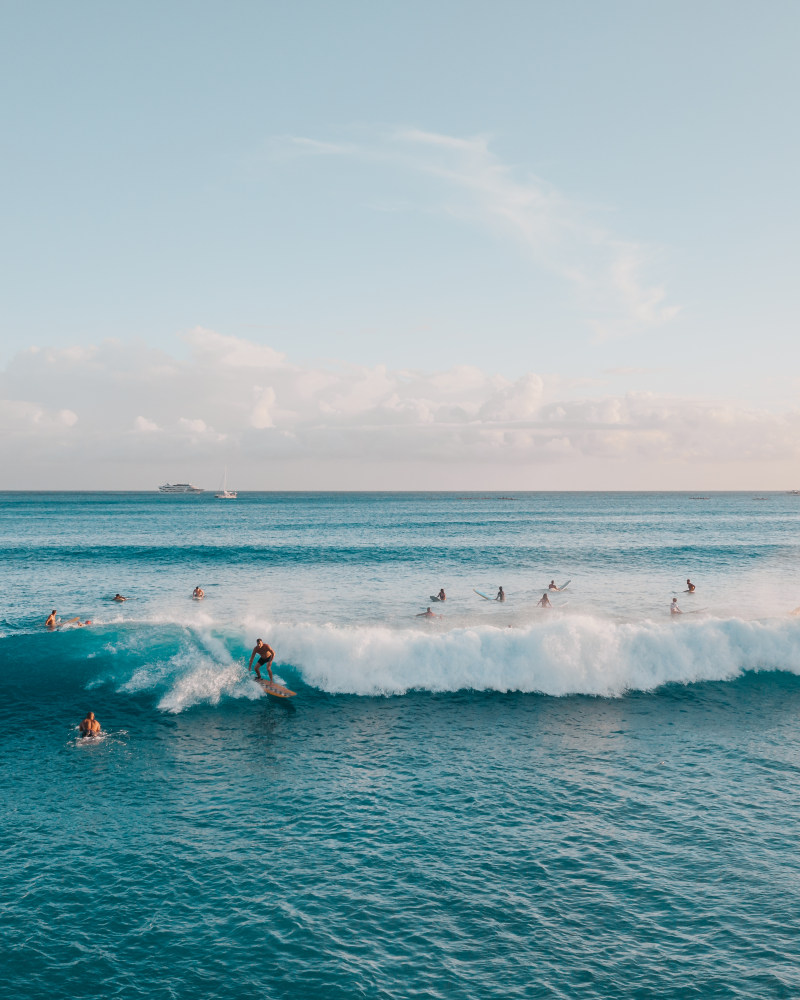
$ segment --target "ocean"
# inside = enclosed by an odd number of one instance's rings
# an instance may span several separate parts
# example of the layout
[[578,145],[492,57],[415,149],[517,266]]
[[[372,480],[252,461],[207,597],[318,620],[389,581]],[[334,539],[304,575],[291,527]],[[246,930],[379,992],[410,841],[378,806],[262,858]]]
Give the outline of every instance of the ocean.
[[[5,995],[28,998],[293,998],[604,1000],[639,998],[797,998],[800,987],[800,616],[800,497],[785,494],[569,493],[240,494],[239,500],[137,493],[0,493],[0,847],[3,864],[0,929]],[[266,697],[246,669],[256,637],[275,647],[275,675],[298,694],[288,702]],[[47,632],[43,622],[53,608],[92,624]],[[93,710],[105,735],[81,740],[76,725]],[[570,585],[546,609],[536,606],[551,579]],[[505,603],[480,598],[503,586]],[[675,595],[683,615],[668,612]]]

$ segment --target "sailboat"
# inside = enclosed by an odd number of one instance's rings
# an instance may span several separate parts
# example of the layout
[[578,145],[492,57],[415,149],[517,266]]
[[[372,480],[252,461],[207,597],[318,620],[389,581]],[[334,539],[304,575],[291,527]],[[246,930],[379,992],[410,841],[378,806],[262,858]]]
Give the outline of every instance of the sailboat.
[[223,487],[220,493],[215,494],[215,498],[228,500],[231,499],[236,499],[238,495],[237,491],[227,490],[227,467],[225,467]]

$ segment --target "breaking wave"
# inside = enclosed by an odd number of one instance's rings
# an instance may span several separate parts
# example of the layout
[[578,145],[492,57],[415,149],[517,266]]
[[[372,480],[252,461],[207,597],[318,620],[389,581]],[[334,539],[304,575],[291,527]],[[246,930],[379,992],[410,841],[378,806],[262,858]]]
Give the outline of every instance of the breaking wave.
[[576,616],[523,627],[482,626],[446,629],[432,622],[413,629],[280,623],[249,619],[234,630],[205,625],[190,628],[173,623],[119,624],[58,635],[15,636],[3,639],[8,680],[24,683],[25,674],[14,675],[13,660],[21,665],[33,655],[42,660],[41,643],[60,643],[52,684],[76,683],[87,690],[110,684],[121,696],[150,694],[161,711],[178,712],[197,704],[217,705],[221,700],[263,697],[245,667],[256,634],[265,637],[277,651],[275,673],[302,695],[323,692],[330,695],[397,696],[416,690],[435,692],[520,692],[554,696],[585,695],[618,698],[631,691],[653,691],[665,685],[732,680],[749,671],[783,671],[800,674],[800,623],[797,619],[749,621],[736,618],[696,621],[622,623]]

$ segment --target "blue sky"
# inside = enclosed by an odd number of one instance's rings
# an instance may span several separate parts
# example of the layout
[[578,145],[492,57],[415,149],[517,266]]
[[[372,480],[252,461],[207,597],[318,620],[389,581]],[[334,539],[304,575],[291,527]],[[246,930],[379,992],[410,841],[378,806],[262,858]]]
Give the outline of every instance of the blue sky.
[[[31,359],[105,358],[98,381],[117,381],[137,356],[158,367],[187,366],[199,381],[197,328],[252,346],[259,368],[266,347],[315,381],[353,366],[429,375],[425,399],[439,414],[435,374],[468,367],[512,385],[532,374],[544,381],[539,406],[655,397],[668,428],[698,407],[728,408],[720,426],[752,428],[753,450],[713,471],[718,439],[673,441],[657,461],[685,469],[641,478],[641,485],[788,485],[799,455],[792,445],[798,383],[798,141],[796,125],[800,7],[789,3],[217,3],[35,3],[4,7],[0,40],[3,192],[0,384],[11,428],[21,436],[18,485],[41,485],[44,476],[22,458],[41,429],[66,428],[72,464],[60,471],[47,459],[58,485],[70,485],[72,473],[99,485],[143,485],[172,467],[185,450],[179,420],[211,428],[221,440],[199,445],[184,474],[207,476],[223,455],[242,465],[241,485],[259,486],[257,454],[243,442],[261,418],[205,411],[201,400],[179,396],[179,409],[156,420],[150,368],[120,401],[127,431],[156,424],[163,451],[151,462],[132,440],[128,464],[106,471],[79,457],[98,436],[65,364],[57,402],[40,394],[49,377]],[[511,448],[506,469],[511,485],[636,486],[642,454],[621,450],[613,477],[595,468],[573,438],[571,458],[546,459]],[[443,479],[419,458],[428,446],[407,441],[413,486],[462,486],[477,470],[466,458]],[[346,481],[373,482],[359,462],[358,428],[395,404],[389,389],[352,419]],[[316,458],[308,442],[286,460],[286,485],[343,485],[297,469]],[[252,385],[236,382],[239,395],[282,389],[268,365]],[[295,435],[298,427],[283,415],[265,433]],[[647,432],[625,411],[623,435]],[[768,466],[755,445],[761,418]],[[374,486],[396,485],[382,473]],[[101,347],[116,341],[118,358]],[[525,420],[545,419],[529,407]]]

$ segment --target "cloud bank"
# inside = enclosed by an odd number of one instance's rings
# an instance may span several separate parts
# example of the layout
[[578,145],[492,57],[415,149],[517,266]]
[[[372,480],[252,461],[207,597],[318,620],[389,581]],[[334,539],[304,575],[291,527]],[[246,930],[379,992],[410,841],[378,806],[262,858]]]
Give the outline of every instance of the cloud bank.
[[615,396],[565,398],[562,381],[531,372],[511,380],[467,366],[432,372],[346,365],[302,366],[269,347],[199,328],[184,335],[176,353],[112,341],[91,347],[54,350],[33,348],[16,356],[0,378],[0,482],[4,488],[151,488],[164,479],[196,478],[212,488],[226,463],[234,470],[239,488],[371,488],[375,489],[616,488],[769,487],[763,476],[784,477],[773,488],[788,486],[800,452],[800,412],[773,413],[735,404],[633,392]]

